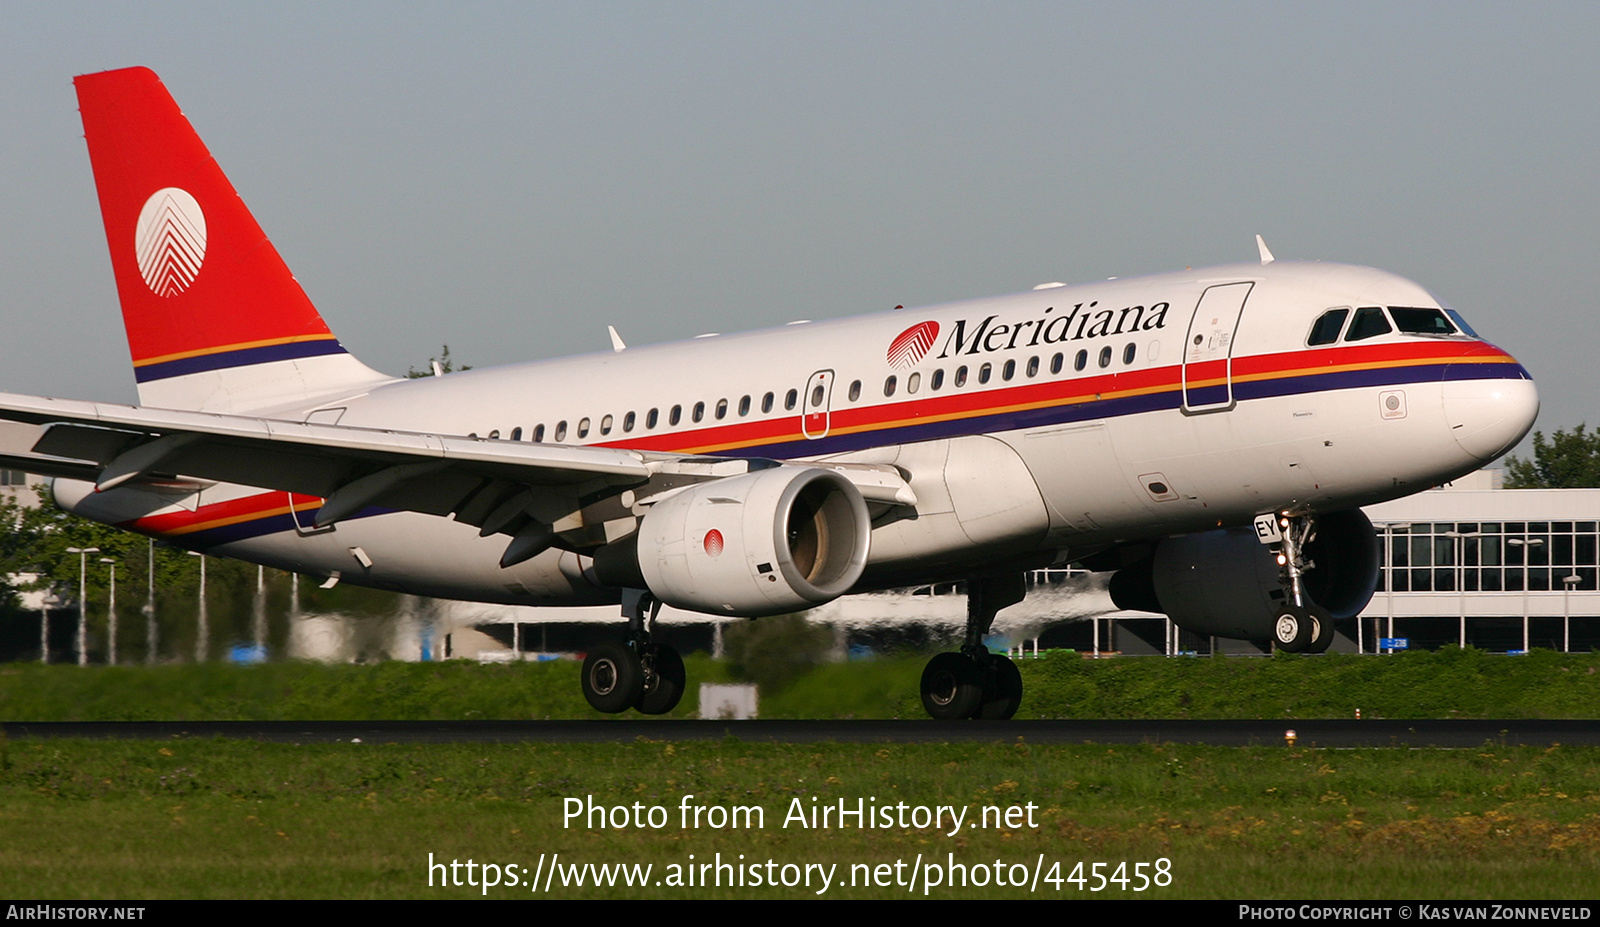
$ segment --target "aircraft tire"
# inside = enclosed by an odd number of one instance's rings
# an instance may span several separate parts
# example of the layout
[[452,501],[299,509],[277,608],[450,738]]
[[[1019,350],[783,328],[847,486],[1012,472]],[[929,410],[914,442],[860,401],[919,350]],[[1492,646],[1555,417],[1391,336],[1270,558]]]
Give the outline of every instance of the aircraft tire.
[[1304,652],[1311,645],[1314,628],[1314,623],[1308,611],[1298,606],[1284,606],[1279,609],[1272,625],[1274,643],[1279,650],[1294,653]]
[[583,665],[581,683],[584,697],[593,708],[603,713],[614,714],[627,710],[639,701],[643,688],[643,673],[639,657],[627,644],[617,641],[606,641],[589,650]]
[[686,688],[686,671],[681,657],[675,649],[666,645],[650,645],[645,651],[645,661],[649,661],[650,669],[645,672],[636,709],[645,715],[658,715],[667,713],[677,706]]
[[1308,609],[1313,621],[1314,632],[1310,643],[1307,648],[1307,652],[1314,653],[1322,653],[1327,651],[1333,642],[1335,631],[1334,620],[1331,613],[1322,607],[1313,605]]
[[959,720],[973,718],[981,706],[983,697],[982,675],[976,663],[963,653],[946,652],[935,655],[926,666],[921,678],[921,699],[925,709],[931,717],[937,720]]
[[1013,718],[1019,706],[1024,691],[1020,673],[1014,662],[1005,654],[994,654],[989,657],[989,666],[985,668],[986,684],[983,691],[983,698],[976,717],[983,719],[1002,720]]

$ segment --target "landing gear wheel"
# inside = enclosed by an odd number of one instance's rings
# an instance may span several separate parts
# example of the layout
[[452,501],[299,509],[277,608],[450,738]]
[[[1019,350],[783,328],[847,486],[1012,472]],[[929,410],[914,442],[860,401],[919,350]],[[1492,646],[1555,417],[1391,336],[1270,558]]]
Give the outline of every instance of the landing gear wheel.
[[983,719],[1003,720],[1012,718],[1019,707],[1023,691],[1021,675],[1014,662],[1004,654],[994,654],[989,657],[989,665],[985,669],[985,684],[983,690],[982,701],[976,717]]
[[668,713],[678,705],[686,686],[686,672],[682,659],[674,648],[664,645],[648,645],[644,650],[641,662],[643,669],[641,692],[636,707],[642,714],[657,715]]
[[1293,653],[1305,652],[1313,641],[1314,625],[1311,615],[1305,609],[1298,606],[1286,606],[1279,609],[1273,623],[1273,638],[1278,649]]
[[973,717],[982,704],[983,690],[979,669],[972,659],[961,653],[947,652],[935,655],[928,663],[921,677],[921,697],[925,710],[936,720],[959,720]]
[[643,688],[643,673],[638,655],[623,642],[607,641],[590,650],[583,664],[581,683],[584,696],[593,709],[606,713],[621,713],[639,701]]
[[1307,648],[1307,652],[1314,653],[1322,653],[1327,651],[1333,642],[1335,629],[1333,615],[1322,607],[1313,605],[1308,609],[1313,622],[1314,630],[1311,641]]

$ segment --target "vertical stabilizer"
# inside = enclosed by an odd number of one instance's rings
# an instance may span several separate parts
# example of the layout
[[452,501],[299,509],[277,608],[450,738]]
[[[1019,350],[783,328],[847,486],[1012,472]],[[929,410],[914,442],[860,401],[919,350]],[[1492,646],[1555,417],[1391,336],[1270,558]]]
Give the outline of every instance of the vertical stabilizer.
[[340,345],[158,77],[146,68],[131,68],[76,77],[75,82],[141,403],[158,407],[226,412],[286,411],[365,390],[391,379],[361,364]]

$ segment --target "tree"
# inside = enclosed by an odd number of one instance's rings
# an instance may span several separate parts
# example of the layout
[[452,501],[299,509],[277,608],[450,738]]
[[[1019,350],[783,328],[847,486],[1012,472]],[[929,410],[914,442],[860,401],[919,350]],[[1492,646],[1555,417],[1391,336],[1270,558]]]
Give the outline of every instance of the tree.
[[435,375],[434,370],[435,364],[441,373],[446,374],[458,371],[466,371],[472,369],[470,365],[463,365],[457,366],[450,356],[450,349],[446,343],[437,357],[431,357],[423,369],[409,368],[407,378],[421,378]]
[[828,627],[808,622],[803,615],[793,614],[765,618],[733,625],[726,630],[724,638],[730,669],[735,676],[758,684],[762,691],[770,694],[786,687],[814,668],[827,662],[834,645],[834,634]]
[[1558,429],[1548,441],[1542,432],[1534,432],[1533,460],[1525,460],[1513,455],[1507,458],[1506,488],[1585,488],[1600,487],[1600,431],[1587,432],[1585,422],[1570,430]]

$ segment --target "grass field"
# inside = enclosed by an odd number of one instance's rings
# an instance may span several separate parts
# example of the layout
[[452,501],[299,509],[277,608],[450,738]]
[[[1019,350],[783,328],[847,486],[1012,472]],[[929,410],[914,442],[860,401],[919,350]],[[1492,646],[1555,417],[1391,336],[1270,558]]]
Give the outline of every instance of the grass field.
[[[825,870],[811,869],[811,887],[751,884],[772,877],[802,882],[806,865],[834,866],[822,897],[1048,897],[1494,899],[1593,898],[1600,864],[1600,749],[1356,750],[1266,748],[1046,746],[1017,741],[978,745],[771,745],[740,742],[596,745],[285,745],[216,740],[160,742],[13,741],[0,750],[0,891],[10,897],[105,898],[704,898],[816,897]],[[796,801],[805,813],[840,801],[890,811],[889,827],[803,827],[785,819]],[[593,885],[596,864],[650,865],[643,885]],[[601,808],[624,807],[619,818],[566,821],[567,799],[590,799]],[[954,833],[948,812],[936,823],[897,816],[943,805],[966,815]],[[763,810],[738,828],[711,826],[733,806]],[[720,887],[711,882],[717,855],[727,864]],[[496,885],[485,887],[484,863],[493,863]]]
[[[1068,652],[1018,662],[1026,687],[1019,718],[1350,718],[1358,708],[1367,718],[1592,718],[1600,716],[1600,654],[1564,654],[1548,651],[1512,656],[1451,648],[1389,656],[1322,655],[1263,658],[1120,658],[1090,661]],[[464,661],[338,665],[283,663],[241,667],[221,664],[104,667],[16,664],[0,667],[0,718],[7,720],[401,720],[597,718],[579,694],[577,662],[481,665]],[[925,654],[820,665],[783,690],[762,692],[760,713],[765,718],[923,718],[917,690]],[[689,691],[674,717],[694,717],[700,681],[728,681],[728,667],[703,656],[689,657]]]
[[[860,746],[637,742],[608,745],[286,745],[217,740],[102,742],[0,740],[0,891],[13,898],[806,898],[915,898],[1510,899],[1594,898],[1600,866],[1600,748],[1422,750],[993,744]],[[1407,717],[1594,717],[1600,701],[1600,657],[1543,653],[1511,658],[1468,650],[1386,657],[1085,660],[1065,653],[1021,664],[1029,690],[1020,717],[1228,718]],[[594,718],[579,696],[574,662],[518,665],[430,664],[0,668],[0,716],[8,720]],[[920,717],[915,691],[922,657],[825,665],[761,701],[763,717]],[[838,807],[841,800],[891,826],[800,826],[788,812]],[[594,801],[607,821],[565,820],[568,800]],[[726,679],[725,666],[694,658],[691,679]],[[741,827],[714,826],[736,808],[747,809]],[[678,715],[694,712],[694,686]]]

